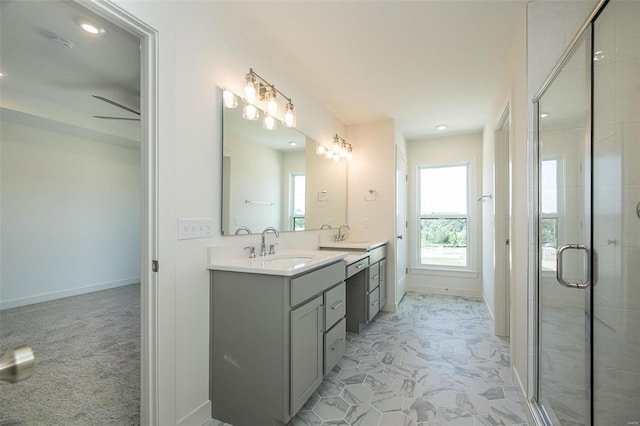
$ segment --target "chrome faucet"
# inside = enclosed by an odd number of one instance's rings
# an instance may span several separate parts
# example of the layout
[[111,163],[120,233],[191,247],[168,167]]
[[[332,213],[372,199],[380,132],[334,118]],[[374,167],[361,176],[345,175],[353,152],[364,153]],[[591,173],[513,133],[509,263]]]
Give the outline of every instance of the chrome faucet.
[[277,239],[279,236],[279,232],[276,228],[272,227],[268,227],[263,230],[263,231],[261,235],[261,248],[260,255],[262,256],[266,256],[267,252],[265,242],[265,234],[269,232],[273,232],[276,236]]
[[241,226],[235,231],[235,235],[239,235],[241,231],[245,231],[247,234],[251,234],[252,232],[250,228],[246,226]]
[[346,224],[342,224],[338,229],[338,233],[335,238],[336,243],[337,242],[341,242],[345,240],[345,235],[342,231],[344,227],[346,230],[350,230],[350,227]]

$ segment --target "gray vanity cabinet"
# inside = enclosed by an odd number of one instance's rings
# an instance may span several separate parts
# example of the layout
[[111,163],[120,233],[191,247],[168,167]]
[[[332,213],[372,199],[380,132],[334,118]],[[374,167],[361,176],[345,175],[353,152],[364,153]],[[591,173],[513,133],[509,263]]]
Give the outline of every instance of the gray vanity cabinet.
[[[336,362],[345,351],[339,344],[345,337],[345,331],[339,327],[344,321],[344,295],[345,268],[343,260],[339,261],[293,277],[273,275],[215,270],[211,270],[211,396],[213,417],[236,426],[259,426],[286,423],[294,416],[323,380],[324,369]],[[331,315],[326,313],[328,300]]]

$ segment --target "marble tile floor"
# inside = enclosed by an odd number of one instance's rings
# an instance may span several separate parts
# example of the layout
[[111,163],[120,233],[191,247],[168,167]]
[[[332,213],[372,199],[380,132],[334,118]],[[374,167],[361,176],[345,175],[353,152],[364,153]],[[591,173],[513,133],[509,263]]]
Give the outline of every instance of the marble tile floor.
[[[522,425],[533,424],[520,392],[512,380],[508,340],[496,337],[493,333],[493,322],[483,302],[466,298],[408,293],[396,313],[381,312],[359,335],[348,333],[346,354],[289,424],[291,426],[316,426],[337,425],[360,426],[383,426],[444,425],[475,426]],[[222,422],[212,420],[207,426],[225,426]]]

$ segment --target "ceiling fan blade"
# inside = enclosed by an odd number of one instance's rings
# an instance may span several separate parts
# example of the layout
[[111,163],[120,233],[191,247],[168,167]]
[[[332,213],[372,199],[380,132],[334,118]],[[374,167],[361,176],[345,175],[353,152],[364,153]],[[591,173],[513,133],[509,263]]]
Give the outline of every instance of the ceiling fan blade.
[[127,118],[121,117],[101,116],[95,116],[94,114],[93,118],[112,120],[117,120],[136,121],[140,121],[140,118]]
[[92,95],[93,97],[102,101],[110,104],[137,115],[140,115],[140,112],[125,106],[102,96]]

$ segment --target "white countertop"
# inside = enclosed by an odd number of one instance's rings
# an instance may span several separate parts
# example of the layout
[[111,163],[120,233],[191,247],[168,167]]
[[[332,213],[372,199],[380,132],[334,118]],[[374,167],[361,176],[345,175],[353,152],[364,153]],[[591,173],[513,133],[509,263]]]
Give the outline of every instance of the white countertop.
[[338,251],[322,251],[284,250],[273,255],[258,256],[254,258],[245,257],[213,262],[209,264],[208,269],[213,270],[285,276],[292,276],[300,274],[322,266],[330,264],[343,259],[349,255],[349,253]]
[[335,250],[335,249],[347,251],[356,250],[361,250],[368,251],[380,246],[387,244],[387,241],[354,241],[346,240],[348,241],[334,242],[323,242],[320,244],[320,248],[323,248]]
[[347,266],[357,262],[370,256],[368,252],[351,252],[344,258],[344,262],[345,261]]

